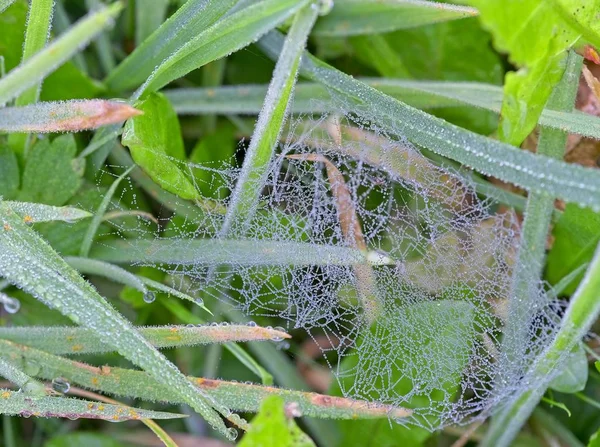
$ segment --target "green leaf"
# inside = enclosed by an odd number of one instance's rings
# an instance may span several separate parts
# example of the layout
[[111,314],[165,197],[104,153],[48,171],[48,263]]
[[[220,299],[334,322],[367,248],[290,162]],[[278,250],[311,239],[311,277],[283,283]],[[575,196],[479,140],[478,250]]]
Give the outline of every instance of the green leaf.
[[557,12],[556,5],[566,8],[565,13],[569,15],[574,14],[584,15],[588,22],[595,16],[598,3],[594,0],[591,5],[588,0],[512,0],[501,2],[490,0],[469,0],[471,4],[479,9],[482,22],[493,34],[496,48],[501,51],[509,53],[509,59],[522,69],[506,75],[500,132],[501,139],[518,146],[534,128],[555,84],[560,80],[564,67],[562,63],[565,50],[576,43],[581,36],[580,30],[573,26],[572,20],[564,20],[564,15]]
[[58,207],[36,203],[23,202],[7,201],[8,206],[16,213],[22,217],[26,223],[30,224],[44,222],[61,221],[71,223],[78,220],[87,218],[93,215],[88,212],[77,208],[65,206]]
[[18,65],[21,61],[23,49],[26,19],[28,8],[28,2],[23,0],[16,1],[0,15],[0,28],[2,31],[0,34],[0,55],[4,57],[5,67],[7,71],[11,70]]
[[[537,155],[471,132],[415,109],[394,99],[339,71],[312,56],[305,54],[301,63],[301,74],[322,83],[349,105],[364,119],[375,120],[381,129],[406,138],[414,143],[483,173],[536,192],[540,192],[565,200],[600,209],[600,177],[597,169],[588,168],[563,162],[541,155]],[[274,30],[258,42],[260,46],[272,59],[279,54],[281,47],[281,35]]]
[[594,365],[595,365],[597,371],[600,372],[600,361],[595,361]]
[[[172,393],[169,387],[161,383],[144,371],[114,367],[96,367],[8,341],[0,339],[1,356],[16,356],[23,359],[24,367],[36,372],[34,376],[50,380],[57,377],[61,377],[73,384],[104,393],[152,401],[162,401],[177,404],[186,402],[181,397]],[[232,381],[215,380],[188,376],[189,380],[209,395],[231,408],[246,412],[257,412],[262,401],[270,396],[279,396],[286,404],[294,406],[304,415],[315,418],[356,420],[361,419],[382,419],[387,425],[389,416],[404,417],[410,415],[410,411],[363,400],[358,400],[262,385]]]
[[41,397],[46,395],[45,387],[44,384],[34,379],[24,372],[19,369],[12,361],[5,358],[0,358],[0,376],[1,376],[7,379],[15,385],[26,394],[30,396]]
[[4,78],[0,79],[0,104],[4,104],[44,78],[73,56],[78,51],[106,27],[110,26],[123,7],[122,3],[118,2],[89,15],[77,22],[72,28],[41,51],[37,53],[18,67],[9,72]]
[[[134,240],[111,240],[95,246],[91,252],[90,257],[104,261],[123,264],[142,263],[184,265],[214,265],[231,263],[237,265],[293,265],[297,266],[318,265],[350,265],[371,262],[367,255],[363,255],[360,251],[344,247],[293,242],[261,240],[209,239],[161,239],[151,240],[138,239]],[[386,261],[380,261],[375,257],[372,262],[376,264]]]
[[600,429],[597,431],[591,436],[587,445],[587,447],[600,447]]
[[72,162],[77,150],[73,135],[63,135],[56,138],[51,143],[48,138],[37,141],[28,155],[23,173],[21,190],[18,197],[19,201],[41,203],[49,205],[60,206],[67,202],[77,191],[81,184],[81,176]]
[[565,368],[558,376],[553,379],[549,386],[553,390],[564,393],[575,393],[581,391],[585,388],[588,378],[588,364],[586,352],[585,352],[581,343],[572,350],[566,363]]
[[571,413],[567,406],[564,403],[556,401],[547,397],[542,397],[542,401],[548,404],[552,407],[556,407],[561,409],[566,412],[569,417],[571,417]]
[[164,189],[185,199],[201,199],[201,195],[177,162],[185,160],[185,152],[178,119],[167,98],[163,94],[155,93],[136,105],[143,114],[127,121],[122,137],[122,144],[128,147],[135,162],[157,183]]
[[126,447],[126,444],[117,441],[111,436],[93,432],[85,433],[87,432],[76,432],[74,433],[63,434],[53,437],[44,444],[44,447],[79,447],[83,446],[90,447]]
[[[233,325],[199,325],[138,327],[139,332],[154,346],[158,348],[170,348],[218,343],[283,340],[291,337],[280,328],[264,328],[259,326]],[[75,327],[55,327],[0,327],[0,338],[55,354],[80,354],[114,352],[114,347],[103,341],[90,329]]]
[[477,15],[477,10],[462,6],[427,1],[413,0],[336,0],[331,11],[317,22],[313,33],[318,36],[346,36],[387,32],[401,29],[412,28],[434,23],[470,17]]
[[53,101],[75,99],[93,98],[99,95],[105,91],[104,86],[97,81],[92,79],[75,66],[75,64],[69,61],[52,73],[44,80],[40,97],[40,101]]
[[83,418],[108,420],[118,422],[129,420],[150,419],[173,419],[187,416],[174,413],[159,412],[128,407],[123,405],[116,405],[63,397],[43,397],[33,398],[24,393],[14,392],[0,389],[0,414],[41,417],[57,417],[73,419]]
[[0,13],[2,12],[12,4],[15,0],[0,0]]
[[138,91],[137,95],[157,90],[170,82],[183,76],[193,70],[221,57],[226,56],[250,44],[297,12],[308,3],[308,0],[262,0],[228,15],[210,27],[201,31],[194,37],[162,62]]
[[[211,407],[216,404],[203,393],[198,391],[175,367],[140,335],[124,317],[117,312],[73,269],[42,239],[21,220],[4,202],[0,202],[0,218],[2,222],[0,233],[0,274],[10,282],[16,285],[67,316],[76,323],[95,330],[101,338],[111,344],[120,354],[147,371],[160,382],[166,384],[174,394],[178,395],[204,416],[214,428],[226,434],[226,429],[221,418]],[[226,412],[224,408],[219,407],[220,411]]]
[[296,424],[293,419],[287,419],[284,409],[284,403],[283,399],[277,396],[271,396],[263,401],[259,412],[252,422],[251,426],[238,445],[241,447],[315,447],[314,443]]
[[235,4],[234,0],[211,1],[207,0],[189,0],[184,4],[131,54],[109,74],[105,82],[112,90],[121,91],[136,87],[143,83],[151,74],[157,66],[195,37],[213,24],[228,10]]
[[[424,383],[439,384],[437,388],[424,393],[418,393],[402,405],[410,409],[434,407],[457,391],[464,368],[468,365],[473,342],[476,336],[473,324],[474,318],[474,309],[470,302],[443,300],[404,306],[396,311],[403,314],[403,318],[395,318],[392,313],[388,318],[381,317],[358,342],[360,354],[349,355],[342,361],[339,385],[334,383],[333,394],[339,395],[345,390],[352,389],[355,380],[362,382],[375,379],[382,358],[395,365],[392,373],[377,377],[378,385],[384,387],[398,399],[414,390],[415,384],[411,378],[415,378],[415,371],[419,371],[419,379]],[[377,436],[379,446],[394,446],[401,440],[403,445],[420,445],[432,434],[419,426],[409,428],[398,425],[393,421],[351,421],[339,423],[344,435],[339,446],[357,446],[372,445],[372,436]],[[391,353],[389,346],[395,346],[393,337],[401,337],[403,346],[427,346],[426,351],[407,348]],[[420,415],[418,419],[422,424],[435,426],[436,422]],[[376,395],[363,397],[376,399]]]
[[18,161],[15,153],[10,147],[0,144],[0,197],[7,199],[13,198],[17,192],[20,182],[20,175]]
[[[136,47],[138,47],[164,23],[167,14],[167,10],[169,6],[169,0],[154,0],[151,7],[143,0],[136,0],[135,5],[135,39]],[[217,2],[220,3],[227,3],[225,2]]]
[[[589,209],[579,207],[573,204],[568,204],[562,216],[555,224],[553,230],[554,242],[547,258],[546,265],[546,278],[552,285],[556,284],[570,273],[585,264],[590,262],[597,244],[600,239],[600,213],[596,213]],[[566,295],[572,294],[585,273],[581,272],[562,293]]]

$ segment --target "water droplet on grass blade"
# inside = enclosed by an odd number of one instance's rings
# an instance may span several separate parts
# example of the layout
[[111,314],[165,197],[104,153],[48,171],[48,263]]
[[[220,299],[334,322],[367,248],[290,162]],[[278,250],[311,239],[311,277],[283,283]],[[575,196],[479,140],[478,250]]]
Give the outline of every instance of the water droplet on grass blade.
[[70,388],[70,383],[68,382],[63,378],[58,378],[52,379],[52,389],[57,392],[63,394],[65,394],[69,392]]
[[151,291],[147,291],[143,296],[144,302],[148,303],[149,304],[155,301],[156,297],[156,295],[155,293]]

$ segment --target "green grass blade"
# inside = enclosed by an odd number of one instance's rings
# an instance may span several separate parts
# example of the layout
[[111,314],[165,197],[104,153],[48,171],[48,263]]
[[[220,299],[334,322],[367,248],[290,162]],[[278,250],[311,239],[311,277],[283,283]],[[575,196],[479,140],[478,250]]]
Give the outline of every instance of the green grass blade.
[[141,113],[127,104],[115,101],[97,100],[72,100],[74,101],[46,102],[19,107],[6,107],[0,109],[0,133],[39,133],[62,132],[76,132],[95,128],[124,121]]
[[[116,63],[109,37],[105,32],[100,32],[94,40],[94,44],[100,65],[105,73],[109,73],[115,67]],[[104,7],[104,6],[101,0],[85,0],[85,3],[89,12],[92,13],[99,10]]]
[[[492,111],[499,114],[502,102],[502,88],[494,85],[470,82],[423,81],[375,78],[358,78],[366,84],[384,93],[419,109],[433,109],[458,106],[464,104]],[[225,86],[214,88],[184,88],[167,90],[164,92],[171,102],[178,114],[188,115],[207,114],[241,114],[258,115],[262,107],[262,103],[267,91],[268,85],[242,85],[238,86]],[[545,109],[542,113],[539,124],[600,140],[600,118],[577,110],[563,111]],[[298,83],[295,88],[292,112],[300,114],[311,113],[324,113],[332,110],[331,98],[324,86],[312,83]]]
[[[192,377],[188,377],[198,388],[238,410],[252,412],[258,411],[261,401],[271,395],[279,395],[288,403],[296,402],[301,413],[305,416],[329,419],[362,419],[385,418],[396,413],[396,417],[406,417],[411,411],[400,408],[364,401],[324,395],[310,392],[298,391],[260,385]],[[55,377],[63,377],[71,383],[90,389],[105,393],[153,401],[163,401],[176,404],[184,402],[163,385],[144,372],[112,367],[99,368],[0,339],[1,352],[3,356],[14,355],[22,356],[27,362],[39,366],[38,377],[45,379],[51,379]]]
[[[241,347],[234,343],[228,343],[224,347],[250,371],[260,378],[263,384],[273,384],[273,376],[267,371]],[[166,309],[167,309],[180,320],[188,324],[205,324],[205,321],[191,312],[180,303],[171,300],[162,302]]]
[[79,21],[68,31],[41,51],[37,53],[18,67],[9,72],[6,76],[0,79],[0,105],[4,105],[8,101],[14,98],[43,79],[84,47],[100,32],[107,27],[112,26],[114,20],[124,6],[120,3],[115,3],[87,16]]
[[253,216],[265,183],[268,166],[274,154],[286,115],[297,77],[299,63],[307,41],[308,36],[317,18],[317,9],[311,4],[298,12],[287,36],[281,53],[276,65],[250,144],[245,156],[243,165],[230,201],[224,223],[219,234],[224,237],[229,236],[232,232],[243,235],[247,223]]
[[319,265],[350,265],[368,262],[366,257],[360,251],[343,247],[280,241],[267,241],[214,239],[140,240],[118,240],[104,241],[93,248],[90,257],[109,262],[123,264],[141,263],[183,265],[215,265],[224,264],[247,265],[294,265],[298,266]]
[[[135,39],[136,47],[138,47],[164,23],[166,17],[169,4],[169,0],[154,0],[151,5],[145,0],[136,0],[135,5]],[[222,4],[226,2],[218,2]]]
[[[163,326],[141,327],[136,328],[152,345],[158,348],[175,348],[179,347],[233,342],[270,341],[286,339],[289,335],[280,329],[264,328],[259,326],[237,325],[233,325]],[[0,338],[58,355],[67,354],[82,354],[114,352],[114,347],[101,340],[92,330],[78,327],[1,327],[0,332]]]
[[155,91],[172,81],[212,61],[230,54],[248,45],[270,30],[274,28],[307,4],[309,0],[263,0],[227,16],[207,29],[202,31],[162,62],[135,94],[137,98],[145,92]]
[[34,379],[21,370],[11,361],[5,358],[0,358],[0,375],[19,387],[21,391],[31,396],[31,395],[39,397],[46,395],[45,387],[44,384]]
[[107,192],[104,196],[102,201],[95,214],[87,230],[81,245],[79,253],[81,257],[87,257],[88,254],[91,247],[97,231],[102,221],[102,219],[112,199],[114,194],[120,183],[133,169],[133,167],[129,167],[125,172],[115,179]]
[[570,300],[569,305],[562,319],[559,330],[551,343],[535,361],[527,375],[523,378],[523,382],[532,385],[529,389],[512,399],[494,418],[484,439],[480,445],[487,447],[500,447],[509,446],[529,417],[543,396],[549,384],[555,376],[556,368],[564,365],[564,361],[570,357],[564,353],[569,353],[582,339],[588,332],[600,314],[600,244],[584,277],[577,290]]
[[55,221],[72,222],[91,217],[92,213],[76,208],[66,206],[60,207],[53,206],[35,203],[26,202],[6,201],[5,203],[17,214],[22,217],[25,223],[30,224]]
[[[507,363],[503,369],[503,373],[508,373],[514,366],[513,362],[518,365],[524,354],[522,346],[528,345],[527,340],[533,302],[537,298],[531,291],[530,285],[541,278],[545,257],[546,245],[554,203],[554,198],[543,193],[530,192],[528,197],[521,229],[520,242],[514,271],[512,288],[508,311],[509,318],[505,325],[502,347]],[[548,109],[571,110],[574,105],[581,73],[582,57],[572,52],[568,56],[567,65],[562,79],[556,87],[547,104]],[[542,127],[536,153],[557,159],[563,159],[566,148],[567,134],[559,130]]]
[[0,13],[1,13],[11,5],[16,0],[0,0]]
[[0,389],[0,414],[15,415],[26,417],[55,417],[73,419],[98,419],[119,422],[130,420],[151,419],[170,419],[186,417],[185,415],[132,408],[121,405],[116,405],[63,397],[48,397],[30,398],[26,394]]
[[157,66],[195,37],[215,23],[235,2],[235,0],[221,0],[217,1],[205,0],[189,0],[182,6],[149,37],[128,56],[124,61],[111,71],[105,82],[112,90],[121,91],[134,88],[142,84],[151,74]]
[[227,430],[220,416],[214,411],[213,406],[228,415],[228,410],[223,408],[207,396],[197,392],[193,385],[161,354],[138,333],[126,319],[117,312],[73,269],[42,239],[21,220],[4,202],[0,202],[0,217],[2,224],[0,231],[0,274],[6,279],[67,316],[76,323],[95,330],[101,338],[109,343],[122,355],[146,371],[160,382],[165,383],[173,393],[179,395],[208,421],[215,428],[227,436]]
[[473,8],[429,1],[411,0],[336,0],[332,9],[329,14],[318,20],[313,33],[319,36],[347,36],[388,32],[468,17],[472,17],[478,14],[477,10]]
[[[600,176],[597,169],[588,168],[559,161],[546,156],[534,154],[471,132],[411,107],[370,87],[364,83],[341,72],[310,55],[302,58],[301,73],[312,79],[320,82],[342,99],[346,106],[351,105],[354,111],[365,117],[372,117],[380,127],[387,131],[407,138],[414,143],[478,171],[535,192],[544,193],[550,196],[600,210]],[[282,36],[273,30],[258,43],[273,58],[278,55],[282,42]]]

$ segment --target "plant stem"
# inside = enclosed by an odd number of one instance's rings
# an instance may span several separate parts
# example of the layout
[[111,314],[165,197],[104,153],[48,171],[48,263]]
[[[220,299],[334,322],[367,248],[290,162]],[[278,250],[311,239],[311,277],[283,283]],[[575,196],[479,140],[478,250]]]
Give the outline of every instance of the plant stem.
[[600,314],[600,244],[585,276],[571,300],[566,312],[562,320],[560,328],[551,344],[539,357],[523,380],[524,383],[533,384],[531,388],[512,401],[493,418],[488,431],[481,445],[485,447],[498,447],[509,446],[540,400],[562,361],[569,358],[569,354],[573,348],[587,333]]

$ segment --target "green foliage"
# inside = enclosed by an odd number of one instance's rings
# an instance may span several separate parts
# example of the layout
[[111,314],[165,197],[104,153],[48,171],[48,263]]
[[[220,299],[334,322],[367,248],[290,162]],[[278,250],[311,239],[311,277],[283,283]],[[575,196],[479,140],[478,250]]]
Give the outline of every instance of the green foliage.
[[82,182],[82,173],[74,158],[77,150],[75,140],[72,135],[64,135],[55,138],[52,142],[47,138],[39,140],[33,147],[27,157],[26,163],[23,171],[21,189],[17,199],[26,202],[34,202],[57,206],[64,205],[78,190]]
[[20,185],[20,175],[17,157],[10,147],[0,144],[0,196],[6,199],[10,199],[14,197]]
[[79,447],[83,445],[90,447],[125,447],[125,444],[116,440],[110,436],[91,432],[88,433],[84,432],[76,432],[63,435],[58,435],[47,441],[44,445],[44,447]]
[[[562,216],[556,223],[553,229],[554,242],[548,255],[546,277],[551,284],[556,284],[563,278],[582,265],[590,262],[597,244],[600,239],[600,215],[587,208],[583,208],[568,203]],[[572,294],[585,272],[581,272],[561,293],[566,294]]]
[[582,344],[578,344],[572,351],[567,362],[565,369],[550,383],[549,388],[564,393],[575,393],[584,390],[588,379],[588,365],[587,356]]
[[156,182],[166,190],[185,199],[200,199],[201,197],[195,186],[177,163],[185,159],[185,155],[179,122],[175,113],[167,98],[160,94],[153,94],[136,105],[144,114],[131,119],[126,123],[122,138],[122,143],[129,148],[134,161]]
[[[594,10],[599,3],[577,0],[518,0],[500,3],[492,0],[472,0],[468,2],[479,9],[482,22],[493,33],[495,46],[501,51],[507,52],[512,62],[523,69],[507,74],[505,81],[500,138],[514,145],[519,145],[534,128],[554,86],[558,83],[564,70],[563,59],[564,51],[579,41],[590,37],[581,35],[580,26],[574,26],[574,21],[584,26],[591,25],[595,15]],[[592,44],[600,45],[600,39],[595,38],[596,30],[589,30],[594,33]]]
[[284,408],[284,402],[282,398],[278,396],[270,396],[263,401],[259,412],[253,420],[251,428],[244,436],[242,440],[238,445],[244,447],[315,447],[314,443],[296,424],[293,419],[286,416]]

